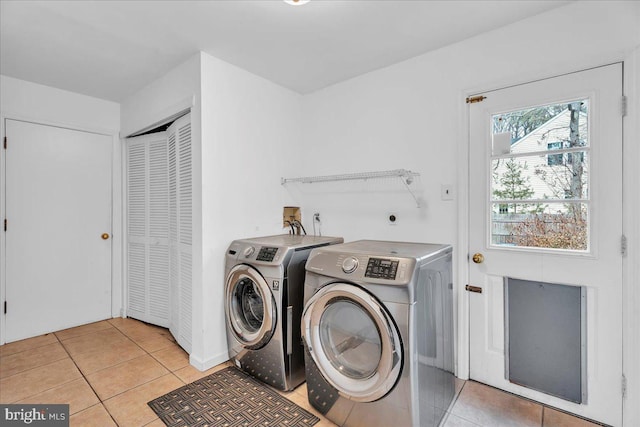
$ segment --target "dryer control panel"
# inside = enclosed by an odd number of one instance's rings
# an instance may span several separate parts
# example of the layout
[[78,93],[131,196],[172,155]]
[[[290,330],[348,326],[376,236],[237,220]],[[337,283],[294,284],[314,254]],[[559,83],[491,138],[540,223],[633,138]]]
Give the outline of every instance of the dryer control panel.
[[370,278],[374,278],[390,280],[395,280],[398,269],[399,261],[397,260],[378,258],[369,258],[369,259],[365,273],[365,277]]
[[258,261],[262,261],[271,262],[273,261],[278,250],[278,248],[276,247],[262,247],[259,251],[257,256],[256,259]]

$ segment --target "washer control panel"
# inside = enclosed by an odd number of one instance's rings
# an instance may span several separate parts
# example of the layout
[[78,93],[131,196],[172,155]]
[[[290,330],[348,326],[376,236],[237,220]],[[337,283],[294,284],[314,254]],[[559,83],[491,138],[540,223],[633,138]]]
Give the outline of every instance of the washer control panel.
[[261,261],[272,262],[274,259],[279,248],[275,247],[261,247],[256,258],[257,261]]
[[398,269],[399,261],[395,260],[380,258],[369,258],[366,269],[365,273],[365,277],[370,278],[382,279],[391,280],[395,280]]

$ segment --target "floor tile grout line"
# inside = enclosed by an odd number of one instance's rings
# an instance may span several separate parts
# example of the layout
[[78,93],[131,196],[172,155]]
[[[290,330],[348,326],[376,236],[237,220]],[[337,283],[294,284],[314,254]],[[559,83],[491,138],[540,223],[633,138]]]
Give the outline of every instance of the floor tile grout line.
[[[57,335],[57,334],[66,330],[68,329],[52,332],[60,342],[79,337],[103,331],[108,329],[110,328],[104,328],[102,329],[94,330],[77,335],[62,339]],[[107,318],[102,320],[83,325],[80,325],[73,328],[78,328],[83,326],[90,325],[95,323],[106,322],[109,324],[109,327],[114,328],[114,326],[109,323]],[[72,328],[67,328],[70,329],[74,329]]]
[[[53,344],[55,342],[50,342],[45,344],[39,345],[37,345],[34,347],[27,348],[27,349],[12,353],[5,355],[0,355],[0,358],[6,357],[25,352],[26,351],[31,351],[38,348],[44,347],[44,346]],[[55,334],[55,332],[52,332],[48,333],[36,336],[37,337],[28,338],[26,339],[31,339],[45,336],[49,335],[53,335],[56,340],[56,342],[61,343],[61,342]],[[20,341],[14,341],[14,342],[2,344],[2,346],[7,345],[9,345]]]
[[[100,405],[101,405],[115,424],[117,426],[119,425],[105,406],[104,407],[103,401],[93,386],[86,377],[69,352],[67,348],[63,344],[62,346],[67,353],[69,357],[74,364],[76,368],[80,373],[82,377],[87,384],[90,388],[98,400]],[[90,407],[96,406],[95,404]],[[84,408],[87,409],[89,408]]]
[[[66,357],[62,357],[54,360],[50,360],[45,363],[29,368],[20,371],[8,376],[0,378],[0,380],[4,380],[12,377],[16,375],[20,374],[54,363],[64,359]],[[50,345],[57,344],[54,342],[43,346],[39,346],[25,351],[30,351]],[[19,353],[14,353],[10,355],[0,357],[0,364],[2,363],[1,360],[2,358],[12,356],[23,352],[17,352]],[[61,344],[60,341],[56,343]],[[64,349],[62,345],[60,346]]]
[[[29,369],[19,372],[7,377],[3,378],[0,379],[4,381],[17,375],[23,374],[27,372],[57,363],[61,361],[66,359],[66,357],[61,358]],[[42,392],[47,391],[53,388],[56,388],[58,385],[55,386],[50,388],[42,391]],[[62,383],[63,384],[73,381],[73,380]],[[27,397],[30,397],[34,395],[31,395]]]
[[[68,349],[61,343],[64,349],[82,376],[84,380],[89,386],[98,400],[100,405],[101,405],[117,427],[119,424],[104,403],[105,401],[113,398],[136,388],[149,383],[168,374],[174,374],[170,370],[168,373],[141,384],[110,397],[104,400],[100,397],[95,389],[84,373],[77,364],[75,360],[68,351]],[[114,325],[110,323],[112,327],[113,327],[130,341],[133,343],[145,353],[139,357],[147,355],[151,356],[155,360],[152,355],[126,334]],[[121,363],[112,366],[110,367],[119,366]],[[182,381],[178,377],[178,381]],[[98,404],[90,406],[92,407]],[[165,369],[167,368],[162,365]],[[136,358],[128,360],[133,360]],[[95,372],[100,372],[100,370]]]

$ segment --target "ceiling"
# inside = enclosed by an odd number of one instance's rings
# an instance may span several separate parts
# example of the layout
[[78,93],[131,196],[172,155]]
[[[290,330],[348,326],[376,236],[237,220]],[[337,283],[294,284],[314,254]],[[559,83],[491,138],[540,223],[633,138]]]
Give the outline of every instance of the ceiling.
[[424,53],[563,5],[569,1],[450,1],[314,0],[303,6],[290,6],[280,0],[158,1],[76,1],[22,1],[0,0],[0,74],[113,101],[120,102],[199,51],[203,51],[299,93],[305,94],[353,77]]

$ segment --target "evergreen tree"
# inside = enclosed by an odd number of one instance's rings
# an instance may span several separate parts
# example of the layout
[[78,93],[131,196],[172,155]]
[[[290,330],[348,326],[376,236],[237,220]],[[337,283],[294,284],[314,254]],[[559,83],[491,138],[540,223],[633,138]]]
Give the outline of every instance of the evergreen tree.
[[[493,189],[493,196],[499,199],[510,200],[520,200],[529,198],[535,193],[529,182],[529,177],[523,175],[523,171],[527,169],[526,162],[523,167],[513,159],[509,159],[505,164],[506,170],[503,174],[494,176],[494,182],[501,187]],[[514,204],[508,204],[508,213],[526,213],[528,208],[527,204]]]

